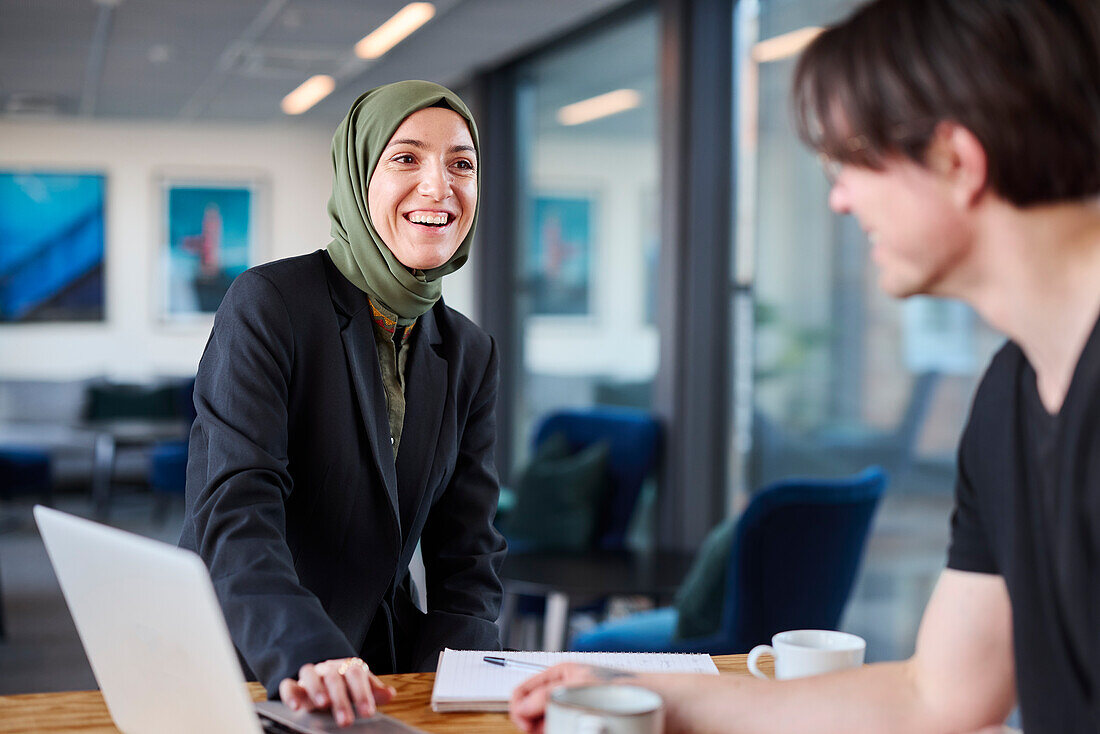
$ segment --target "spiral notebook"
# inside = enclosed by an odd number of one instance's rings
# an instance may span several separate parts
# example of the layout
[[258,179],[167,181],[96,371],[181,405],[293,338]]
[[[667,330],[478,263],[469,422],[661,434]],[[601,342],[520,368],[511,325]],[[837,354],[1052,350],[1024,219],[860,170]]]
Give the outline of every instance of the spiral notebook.
[[717,675],[718,671],[711,657],[706,654],[670,653],[545,652],[529,651],[513,652],[455,650],[447,648],[440,654],[431,699],[432,710],[436,712],[477,711],[506,711],[512,692],[516,686],[535,673],[527,669],[497,666],[484,661],[485,656],[502,656],[509,659],[549,666],[563,662],[576,662],[632,672],[655,673],[700,673]]

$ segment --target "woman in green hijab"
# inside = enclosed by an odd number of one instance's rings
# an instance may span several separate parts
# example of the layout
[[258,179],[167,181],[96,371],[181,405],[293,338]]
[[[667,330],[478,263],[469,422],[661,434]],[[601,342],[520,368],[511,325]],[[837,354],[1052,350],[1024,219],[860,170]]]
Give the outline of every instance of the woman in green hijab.
[[[492,338],[442,302],[440,278],[465,264],[473,236],[480,180],[478,135],[470,111],[453,92],[429,82],[407,81],[372,89],[357,100],[333,137],[334,186],[328,209],[334,238],[325,250],[252,268],[236,280],[221,305],[198,372],[188,468],[186,517],[180,545],[197,551],[207,563],[243,667],[292,708],[331,709],[342,726],[393,696],[374,674],[433,669],[441,648],[499,649],[497,619],[502,592],[497,572],[506,546],[492,526],[498,491],[493,459],[498,358]],[[419,541],[426,570],[426,609],[417,609],[407,567]]]

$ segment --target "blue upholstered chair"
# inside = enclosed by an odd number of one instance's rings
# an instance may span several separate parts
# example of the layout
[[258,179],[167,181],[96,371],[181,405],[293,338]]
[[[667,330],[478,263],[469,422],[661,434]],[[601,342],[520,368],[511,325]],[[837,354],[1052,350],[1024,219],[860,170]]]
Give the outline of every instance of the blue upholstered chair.
[[768,642],[775,632],[797,628],[836,629],[856,577],[873,514],[885,487],[887,477],[879,467],[871,467],[852,477],[833,480],[817,479],[794,479],[777,482],[757,493],[736,523],[729,548],[720,626],[714,633],[699,637],[677,638],[678,613],[675,607],[659,608],[600,625],[573,641],[574,650],[704,652],[714,654],[745,653],[755,645]]
[[[174,497],[183,497],[185,492],[187,459],[189,440],[164,441],[154,444],[150,453],[149,486],[157,498],[154,508],[154,518],[163,523],[167,517],[169,506]],[[196,416],[193,399],[195,379],[185,381],[175,388],[173,397],[177,412],[181,417],[193,422]]]
[[157,442],[150,452],[150,462],[149,485],[156,498],[154,509],[154,518],[162,524],[167,517],[169,506],[174,498],[184,496],[186,480],[186,468],[188,453],[188,440]]
[[51,456],[47,450],[30,446],[0,445],[0,499],[8,500],[19,494],[38,494],[43,505],[52,506]]
[[554,433],[564,434],[573,453],[598,441],[606,441],[609,445],[607,468],[609,486],[597,516],[595,548],[617,550],[624,548],[627,531],[645,479],[656,470],[660,445],[660,427],[655,417],[647,411],[617,407],[595,407],[583,409],[568,409],[552,413],[543,419],[536,430],[533,443],[536,447]]

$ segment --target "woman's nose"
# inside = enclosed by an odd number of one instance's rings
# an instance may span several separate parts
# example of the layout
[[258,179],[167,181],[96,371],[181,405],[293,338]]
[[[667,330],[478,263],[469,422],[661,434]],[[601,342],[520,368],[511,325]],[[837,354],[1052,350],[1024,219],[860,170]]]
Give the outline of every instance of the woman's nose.
[[428,165],[423,168],[418,190],[422,195],[438,200],[448,198],[452,193],[449,176],[444,166],[438,165]]

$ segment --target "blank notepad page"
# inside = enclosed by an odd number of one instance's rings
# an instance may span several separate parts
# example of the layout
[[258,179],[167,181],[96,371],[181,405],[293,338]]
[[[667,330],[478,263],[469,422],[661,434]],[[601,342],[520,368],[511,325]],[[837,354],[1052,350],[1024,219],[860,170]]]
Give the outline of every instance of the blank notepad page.
[[494,665],[482,660],[487,655],[550,666],[564,662],[574,662],[632,672],[649,673],[701,673],[718,675],[718,671],[711,657],[704,654],[655,653],[545,652],[512,652],[453,650],[448,648],[441,653],[432,694],[432,708],[437,711],[477,710],[482,711],[506,710],[508,701],[514,688],[537,672],[527,669]]

